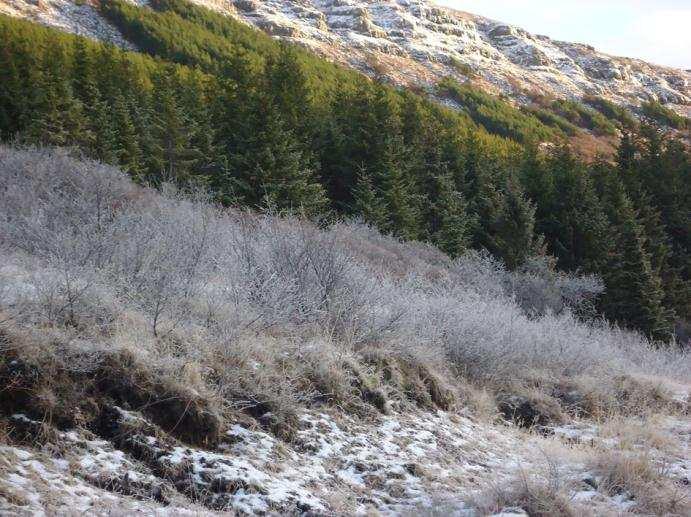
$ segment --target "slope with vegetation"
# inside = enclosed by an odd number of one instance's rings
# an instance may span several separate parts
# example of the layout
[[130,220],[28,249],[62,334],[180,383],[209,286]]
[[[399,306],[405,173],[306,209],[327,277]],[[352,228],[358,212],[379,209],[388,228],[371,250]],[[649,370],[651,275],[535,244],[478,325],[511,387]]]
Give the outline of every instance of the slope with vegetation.
[[[294,211],[317,217],[356,216],[395,236],[432,242],[453,257],[469,249],[487,249],[513,270],[539,251],[554,256],[559,270],[601,275],[607,287],[598,307],[612,320],[639,330],[657,339],[668,342],[674,330],[681,345],[688,340],[689,303],[689,153],[684,144],[652,127],[631,126],[624,115],[605,102],[591,101],[595,110],[564,101],[544,101],[538,112],[523,111],[468,86],[446,81],[440,87],[462,111],[452,111],[416,94],[386,86],[312,56],[306,51],[282,44],[231,19],[178,0],[156,0],[146,9],[117,0],[102,1],[102,11],[143,53],[133,53],[8,18],[0,19],[3,44],[0,54],[0,134],[4,139],[74,147],[106,162],[119,164],[139,181],[205,184],[222,203]],[[559,140],[580,124],[610,133],[615,124],[625,133],[616,163],[603,159],[589,165],[572,154]],[[558,143],[545,153],[538,143],[548,137]]]
[[[331,60],[383,79],[399,86],[429,88],[449,74],[460,82],[470,78],[485,90],[508,96],[521,104],[526,102],[526,93],[535,92],[557,97],[578,100],[595,92],[618,104],[636,108],[642,100],[656,99],[681,115],[689,116],[691,72],[657,65],[638,60],[607,55],[588,45],[553,40],[546,36],[533,34],[519,27],[437,5],[431,0],[262,0],[190,0],[194,5],[202,6],[261,30],[279,39],[298,44]],[[1,0],[0,12],[37,21],[63,30],[125,45],[121,33],[99,13],[99,2],[64,0]],[[131,4],[148,5],[150,0],[131,0]]]
[[182,191],[167,182],[158,191],[137,185],[117,168],[70,156],[65,150],[1,147],[0,152],[0,417],[0,509],[10,514],[82,512],[203,515],[218,512],[341,515],[363,514],[377,510],[396,515],[433,512],[485,515],[519,507],[529,514],[570,515],[622,513],[681,515],[688,513],[688,451],[682,439],[688,415],[689,355],[673,349],[661,349],[645,338],[592,317],[593,303],[603,287],[596,277],[560,274],[543,258],[533,258],[512,272],[486,254],[469,251],[454,260],[430,245],[402,242],[361,223],[339,222],[318,226],[301,217],[254,213],[213,204],[202,190]]

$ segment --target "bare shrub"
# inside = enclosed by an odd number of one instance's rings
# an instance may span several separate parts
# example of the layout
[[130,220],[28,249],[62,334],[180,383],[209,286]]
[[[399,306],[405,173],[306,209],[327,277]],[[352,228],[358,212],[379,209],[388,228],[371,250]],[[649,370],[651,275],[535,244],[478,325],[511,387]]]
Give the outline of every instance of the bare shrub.
[[528,316],[536,317],[543,316],[549,313],[558,314],[568,310],[583,316],[594,316],[594,303],[597,298],[604,290],[604,285],[600,279],[592,275],[580,276],[556,271],[554,260],[544,257],[534,257],[529,260],[516,271],[508,275],[504,285],[508,295],[512,293],[521,308],[525,311]]
[[[370,368],[367,357],[385,354],[392,364],[405,365],[409,379],[420,379],[412,391],[443,401],[442,390],[454,372],[492,390],[546,372],[555,380],[589,377],[616,393],[612,379],[648,374],[687,382],[691,364],[689,354],[654,348],[645,338],[583,315],[601,287],[597,279],[557,274],[547,259],[536,259],[517,272],[510,272],[486,254],[472,252],[453,261],[431,245],[402,242],[357,222],[340,222],[324,228],[298,217],[281,217],[213,206],[201,192],[180,192],[167,185],[159,192],[133,185],[118,169],[74,158],[62,150],[0,148],[0,294],[0,324],[38,331],[48,326],[101,350],[109,347],[135,349],[153,369],[173,375],[191,363],[199,366],[200,381],[232,408],[258,406],[267,413],[290,415],[298,405],[327,400],[338,404],[382,391],[384,398],[393,396],[394,384],[366,387],[355,372]],[[386,384],[379,366],[377,382]],[[436,384],[430,392],[424,382]]]

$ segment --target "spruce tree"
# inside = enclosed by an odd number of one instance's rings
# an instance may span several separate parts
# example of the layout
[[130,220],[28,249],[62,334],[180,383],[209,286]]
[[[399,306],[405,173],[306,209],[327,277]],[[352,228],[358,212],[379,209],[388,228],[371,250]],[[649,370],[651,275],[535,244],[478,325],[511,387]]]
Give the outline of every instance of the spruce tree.
[[287,129],[280,114],[267,105],[259,109],[261,124],[246,126],[241,145],[231,158],[230,166],[233,176],[229,185],[243,201],[251,206],[293,211],[301,211],[309,215],[316,215],[327,209],[328,201],[324,190],[317,180],[312,158],[306,155],[292,131]]
[[511,179],[501,197],[501,204],[494,220],[491,224],[491,233],[488,237],[488,249],[496,256],[500,257],[509,269],[514,269],[520,266],[532,255],[536,254],[539,250],[539,241],[535,235],[535,206],[526,198],[517,182]]
[[419,208],[420,199],[415,192],[415,187],[406,170],[391,163],[385,170],[380,172],[381,177],[381,190],[388,209],[389,226],[395,234],[405,239],[414,240],[419,238],[421,231],[421,220]]
[[353,193],[354,201],[353,212],[361,217],[367,223],[383,231],[388,231],[388,207],[384,198],[373,183],[371,177],[363,165],[358,174],[358,179]]
[[30,140],[45,144],[62,146],[88,143],[91,137],[83,107],[79,100],[74,97],[68,74],[69,69],[67,54],[61,45],[53,44],[48,48],[43,56],[39,72],[34,76],[35,82],[31,86],[30,95],[31,108],[34,112],[32,120],[28,127],[26,135]]
[[200,157],[198,150],[191,144],[198,130],[188,117],[176,96],[172,80],[165,78],[159,78],[155,85],[154,102],[152,116],[152,136],[154,145],[152,159],[157,172],[170,179],[179,183],[186,182]]
[[597,194],[592,180],[583,164],[579,162],[568,148],[562,147],[551,156],[549,165],[554,178],[554,187],[549,205],[550,211],[546,221],[542,221],[541,228],[547,239],[551,253],[557,257],[560,269],[575,270],[581,269],[587,272],[598,272],[605,263],[612,244],[607,218]]
[[650,255],[646,252],[643,231],[629,199],[621,189],[611,193],[610,198],[616,208],[614,212],[616,235],[616,244],[610,256],[604,275],[606,290],[602,303],[606,315],[613,320],[638,329],[656,340],[668,341],[672,333],[671,315],[664,307],[662,286],[651,265]]
[[661,280],[655,261],[664,260],[664,256],[653,258],[651,251],[652,245],[646,237],[646,221],[636,209],[627,191],[624,178],[618,166],[614,167],[604,162],[593,168],[592,175],[610,223],[612,245],[606,262],[600,270],[606,285],[606,291],[601,300],[601,307],[608,318],[628,327],[636,328],[657,339],[662,339],[662,333],[667,332],[665,339],[669,338],[670,325],[672,314],[665,309]]
[[[142,175],[142,161],[143,157],[137,133],[128,104],[124,96],[117,92],[112,100],[112,126],[109,126],[107,120],[102,120],[101,133],[103,145],[107,146],[110,139],[114,137],[115,147],[115,155],[118,161],[124,170],[136,177]],[[107,148],[104,148],[104,152],[107,152]]]
[[431,207],[429,235],[432,242],[443,251],[452,257],[456,257],[460,255],[468,248],[470,239],[470,231],[469,216],[467,212],[468,208],[462,193],[457,190],[452,175],[448,173],[438,175],[433,178],[434,189],[430,201]]
[[0,46],[0,138],[12,138],[23,128],[27,114],[27,98],[24,78],[29,74],[21,70],[21,61],[28,59],[26,53],[10,43],[9,37],[0,30],[0,40],[8,42]]

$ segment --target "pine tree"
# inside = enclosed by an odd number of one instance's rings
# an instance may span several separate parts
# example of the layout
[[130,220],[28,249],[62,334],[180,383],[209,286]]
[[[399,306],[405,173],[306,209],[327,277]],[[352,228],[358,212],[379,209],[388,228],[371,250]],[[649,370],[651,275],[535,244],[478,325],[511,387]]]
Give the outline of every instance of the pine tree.
[[170,79],[161,77],[157,81],[155,85],[155,91],[152,122],[153,153],[151,159],[157,172],[167,178],[179,183],[186,182],[200,157],[199,151],[193,146],[192,142],[197,133],[197,128],[189,119],[174,92],[175,87]]
[[35,76],[29,95],[31,104],[31,108],[34,112],[32,120],[28,127],[26,136],[31,140],[45,144],[63,146],[87,143],[91,138],[82,104],[74,97],[69,80],[67,55],[61,45],[55,44],[49,47],[43,57],[40,70]]
[[121,93],[117,93],[112,101],[112,130],[106,120],[102,121],[103,124],[101,136],[104,147],[104,152],[107,152],[107,146],[111,137],[114,137],[114,141],[115,145],[114,150],[118,161],[124,170],[137,177],[142,173],[142,153],[136,129],[132,120],[132,116],[126,100]]
[[196,150],[196,159],[193,167],[190,171],[196,183],[211,185],[214,177],[224,174],[227,169],[227,161],[223,154],[223,149],[219,136],[220,114],[223,113],[224,93],[217,83],[209,80],[198,74],[194,74],[189,80],[182,84],[179,96],[181,104],[189,122],[194,129],[191,133],[190,144],[191,148]]
[[626,326],[638,329],[656,339],[669,340],[673,313],[665,308],[663,287],[658,269],[664,268],[664,255],[654,257],[651,252],[664,253],[664,248],[659,249],[646,238],[646,224],[652,223],[654,219],[647,221],[637,212],[631,199],[626,190],[625,184],[619,169],[603,162],[593,169],[593,175],[610,223],[612,244],[607,261],[600,270],[606,285],[605,294],[601,300],[602,309],[608,318]]
[[230,166],[235,175],[231,179],[231,187],[245,203],[257,207],[304,212],[308,215],[317,215],[326,209],[328,202],[324,189],[317,181],[311,158],[301,150],[301,146],[291,130],[287,129],[280,114],[265,106],[260,116],[261,124],[247,127],[243,139],[243,144],[231,158]]
[[433,177],[434,190],[431,202],[431,207],[429,235],[432,242],[443,251],[452,257],[456,257],[460,255],[468,248],[470,239],[469,231],[470,231],[469,217],[465,200],[462,194],[457,190],[452,175],[448,173]]
[[606,315],[613,320],[638,329],[656,340],[668,341],[672,335],[671,314],[663,308],[663,293],[661,283],[652,268],[649,254],[645,250],[643,231],[631,203],[621,189],[612,193],[610,199],[616,205],[615,226],[617,230],[616,244],[604,273],[606,291],[602,304]]
[[576,270],[580,268],[588,272],[598,272],[605,263],[612,243],[606,215],[596,193],[593,182],[586,169],[575,157],[568,148],[563,147],[551,156],[549,165],[554,178],[554,186],[552,198],[549,203],[550,211],[547,220],[542,222],[540,230],[544,231],[551,253],[558,258],[559,267],[566,270]]
[[539,250],[539,241],[534,234],[535,218],[535,207],[525,196],[516,181],[511,179],[501,197],[501,206],[491,226],[492,233],[489,237],[489,251],[501,258],[509,269],[514,269],[521,265],[532,255],[536,254]]
[[311,120],[311,110],[312,102],[310,90],[307,84],[307,79],[298,60],[298,55],[293,46],[282,43],[277,56],[269,60],[267,64],[267,82],[266,86],[267,94],[270,98],[265,102],[270,102],[280,113],[285,124],[293,130],[297,137],[307,144],[308,140],[308,131]]
[[95,67],[91,53],[89,49],[85,38],[81,37],[77,37],[74,41],[73,50],[73,61],[72,80],[73,90],[76,98],[80,100],[86,107],[96,101],[98,96],[98,89],[95,74]]
[[23,129],[28,109],[26,91],[23,78],[28,75],[25,70],[21,70],[21,62],[27,60],[28,56],[24,50],[10,44],[9,36],[6,36],[0,29],[0,40],[8,42],[0,47],[0,138],[11,138]]
[[520,178],[526,194],[529,198],[536,206],[536,227],[542,231],[542,222],[549,220],[550,210],[550,206],[555,196],[554,189],[554,178],[552,172],[548,167],[541,152],[534,142],[529,142],[524,148],[521,161]]
[[405,239],[412,240],[419,238],[421,231],[419,204],[420,198],[416,195],[413,183],[407,175],[405,170],[391,163],[385,170],[380,172],[381,177],[381,189],[388,211],[389,226],[395,234]]
[[356,186],[354,190],[354,203],[353,212],[362,217],[365,222],[386,232],[388,228],[388,208],[385,199],[375,187],[370,176],[365,167],[361,167],[359,172]]
[[89,111],[90,119],[90,126],[94,135],[91,147],[92,154],[97,158],[106,163],[117,164],[123,156],[119,156],[118,135],[113,120],[117,120],[123,116],[118,110],[123,109],[122,105],[111,111],[110,107],[105,100],[95,99],[92,103]]
[[640,183],[636,173],[638,166],[638,155],[639,151],[635,136],[631,131],[625,131],[621,137],[617,151],[616,162],[619,171],[623,180],[629,191],[640,188]]

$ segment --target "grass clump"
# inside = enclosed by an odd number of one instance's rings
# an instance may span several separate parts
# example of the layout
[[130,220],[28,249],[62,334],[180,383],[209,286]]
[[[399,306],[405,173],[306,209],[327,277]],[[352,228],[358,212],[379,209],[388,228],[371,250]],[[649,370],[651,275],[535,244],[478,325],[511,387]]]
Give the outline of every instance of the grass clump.
[[469,504],[479,515],[490,515],[502,513],[518,513],[523,512],[532,517],[575,517],[582,514],[572,502],[573,483],[562,476],[557,466],[547,461],[548,465],[544,468],[530,473],[520,470],[513,479],[500,483],[493,483],[478,495],[469,500]]
[[688,515],[691,510],[691,503],[688,499],[685,488],[681,482],[673,480],[670,476],[666,465],[657,463],[651,456],[645,454],[616,451],[599,455],[591,467],[599,480],[599,490],[612,496],[625,496],[634,502],[634,512],[649,515]]

